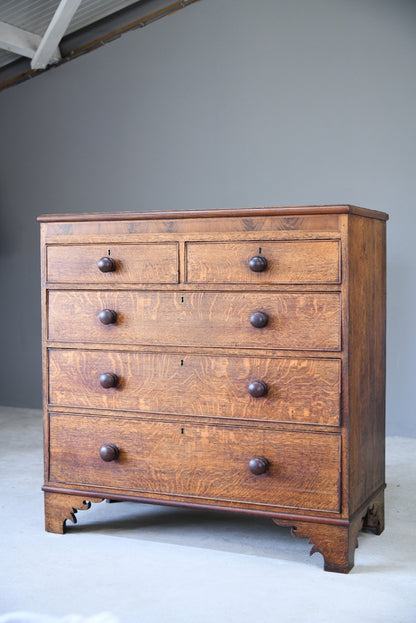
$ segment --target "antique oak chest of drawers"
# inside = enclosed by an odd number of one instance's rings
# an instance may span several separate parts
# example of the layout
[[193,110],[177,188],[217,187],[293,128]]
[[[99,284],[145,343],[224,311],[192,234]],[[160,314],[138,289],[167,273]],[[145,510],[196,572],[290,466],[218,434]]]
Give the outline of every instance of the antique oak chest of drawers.
[[40,217],[42,252],[45,478],[44,482],[46,530],[63,533],[66,519],[75,521],[75,512],[105,498],[250,513],[270,517],[276,524],[291,527],[293,535],[310,538],[314,550],[323,554],[326,570],[348,572],[354,564],[354,550],[360,528],[379,533],[383,530],[385,349],[385,236],[386,214],[345,205],[332,206],[179,212],[60,215]]

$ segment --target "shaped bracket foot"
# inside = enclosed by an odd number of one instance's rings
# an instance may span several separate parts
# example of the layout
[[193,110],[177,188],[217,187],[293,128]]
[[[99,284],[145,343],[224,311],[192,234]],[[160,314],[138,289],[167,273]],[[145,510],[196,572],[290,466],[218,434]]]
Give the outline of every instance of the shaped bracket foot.
[[91,502],[97,503],[103,501],[103,498],[90,498],[87,500],[83,497],[75,495],[69,495],[57,493],[44,492],[45,516],[45,531],[60,534],[64,534],[65,530],[65,522],[68,520],[75,524],[77,520],[75,516],[78,510],[88,510],[91,506]]

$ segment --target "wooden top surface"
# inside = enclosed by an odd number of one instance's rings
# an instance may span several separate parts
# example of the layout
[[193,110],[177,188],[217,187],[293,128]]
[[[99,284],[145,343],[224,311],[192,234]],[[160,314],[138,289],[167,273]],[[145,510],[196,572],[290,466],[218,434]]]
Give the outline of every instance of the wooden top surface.
[[72,214],[49,214],[39,216],[37,220],[42,223],[51,222],[109,221],[178,219],[197,218],[231,217],[274,216],[287,216],[323,214],[353,214],[388,221],[388,214],[351,205],[320,205],[315,206],[271,207],[244,208],[238,209],[224,209],[176,211],[132,212],[115,212]]

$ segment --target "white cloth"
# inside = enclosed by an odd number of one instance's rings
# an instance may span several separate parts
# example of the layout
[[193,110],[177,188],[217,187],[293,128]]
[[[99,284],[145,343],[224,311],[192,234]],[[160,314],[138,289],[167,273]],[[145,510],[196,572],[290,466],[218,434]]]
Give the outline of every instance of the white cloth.
[[56,617],[51,615],[25,612],[13,612],[6,614],[0,614],[0,623],[119,623],[119,619],[110,613],[105,612],[89,616],[85,616],[74,614],[66,615],[62,617]]

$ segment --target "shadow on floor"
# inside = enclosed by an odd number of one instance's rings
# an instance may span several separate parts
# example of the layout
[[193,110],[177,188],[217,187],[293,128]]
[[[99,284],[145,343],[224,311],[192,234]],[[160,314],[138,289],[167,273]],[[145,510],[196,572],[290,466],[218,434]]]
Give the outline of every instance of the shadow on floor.
[[77,526],[67,522],[67,533],[105,534],[111,536],[141,540],[147,540],[191,547],[200,547],[223,551],[282,559],[287,549],[287,558],[292,560],[295,553],[303,559],[308,556],[310,549],[307,540],[294,538],[290,533],[290,529],[277,526],[271,519],[234,513],[188,509],[127,502],[94,505],[86,512],[81,511],[76,514]]

